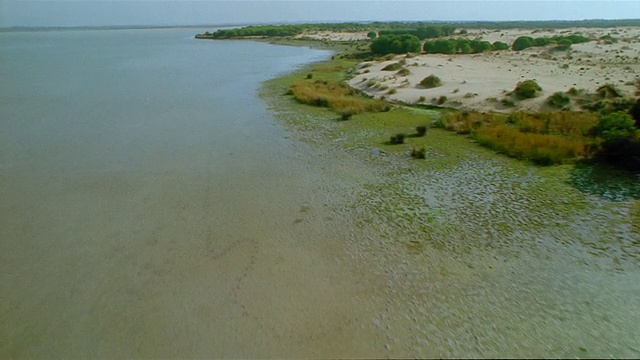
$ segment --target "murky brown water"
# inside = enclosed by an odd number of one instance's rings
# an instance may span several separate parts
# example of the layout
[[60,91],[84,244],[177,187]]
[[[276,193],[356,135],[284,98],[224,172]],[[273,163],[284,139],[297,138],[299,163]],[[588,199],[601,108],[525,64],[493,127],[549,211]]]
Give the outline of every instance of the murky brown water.
[[343,235],[333,226],[324,208],[337,200],[328,190],[333,182],[307,146],[286,139],[287,133],[274,120],[256,94],[260,82],[300,64],[327,56],[325,52],[244,42],[200,42],[192,39],[195,29],[134,31],[11,33],[2,35],[1,98],[2,137],[0,243],[0,358],[57,357],[279,357],[375,355],[381,347],[368,341],[378,336],[361,303],[368,291],[353,275],[340,247]]

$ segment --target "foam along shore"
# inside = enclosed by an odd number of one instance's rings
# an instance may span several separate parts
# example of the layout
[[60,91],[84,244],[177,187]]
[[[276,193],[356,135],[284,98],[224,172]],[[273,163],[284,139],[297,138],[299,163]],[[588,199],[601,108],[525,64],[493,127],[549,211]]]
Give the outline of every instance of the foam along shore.
[[[574,28],[562,30],[488,30],[484,29],[470,30],[464,35],[456,35],[451,38],[483,39],[490,42],[499,41],[511,44],[518,36],[545,37],[575,34],[581,34],[595,40],[585,43],[572,45],[569,50],[562,51],[554,49],[554,45],[527,48],[521,51],[508,50],[487,52],[478,54],[459,54],[453,55],[437,54],[399,55],[389,60],[360,63],[356,76],[349,81],[350,85],[370,95],[408,103],[424,102],[428,104],[444,96],[447,100],[440,105],[461,108],[471,108],[483,111],[509,110],[501,102],[515,87],[518,82],[533,78],[543,89],[537,98],[524,100],[515,104],[519,109],[535,111],[544,109],[546,99],[555,92],[566,92],[572,88],[595,92],[597,88],[606,84],[614,84],[624,95],[633,96],[640,77],[640,27],[623,27],[619,28]],[[442,80],[442,86],[429,89],[424,88],[419,85],[424,78],[433,74]],[[383,70],[386,66],[403,60],[403,66],[409,73]],[[599,40],[606,35],[613,37],[615,41]]]

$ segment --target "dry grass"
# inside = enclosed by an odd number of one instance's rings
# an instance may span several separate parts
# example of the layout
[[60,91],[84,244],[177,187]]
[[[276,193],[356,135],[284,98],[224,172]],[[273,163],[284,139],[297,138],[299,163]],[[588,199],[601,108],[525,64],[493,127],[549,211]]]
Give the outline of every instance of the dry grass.
[[324,81],[316,81],[314,82],[299,82],[291,86],[291,93],[298,102],[315,106],[327,107],[340,112],[348,111],[353,114],[368,112],[389,111],[389,105],[384,102],[366,98],[361,95],[359,91],[339,83],[332,83]]
[[588,145],[593,140],[587,136],[591,128],[597,124],[599,118],[594,114],[583,112],[555,112],[532,114],[517,112],[507,115],[490,113],[468,112],[446,114],[442,120],[444,127],[457,133],[470,134],[481,144],[512,157],[531,160],[539,164],[556,164],[586,157]]
[[579,138],[568,138],[556,135],[550,135],[531,133],[524,133],[516,128],[506,125],[499,125],[491,127],[482,127],[474,133],[475,139],[481,144],[512,157],[530,160],[541,165],[559,164],[567,161],[585,157],[586,155],[586,146],[584,140]]

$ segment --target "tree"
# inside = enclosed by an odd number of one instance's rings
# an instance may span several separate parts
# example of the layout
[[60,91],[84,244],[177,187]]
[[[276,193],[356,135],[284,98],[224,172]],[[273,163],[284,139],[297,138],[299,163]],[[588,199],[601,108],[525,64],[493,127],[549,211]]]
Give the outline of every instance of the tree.
[[367,33],[368,38],[374,39],[377,38],[378,35],[377,32],[373,31],[371,31]]
[[383,35],[374,40],[371,45],[371,51],[376,54],[383,54],[394,53],[398,54],[410,52],[420,52],[421,48],[421,42],[415,35]]
[[443,35],[442,32],[442,28],[438,26],[433,25],[429,26],[428,26],[423,29],[424,38],[437,38]]

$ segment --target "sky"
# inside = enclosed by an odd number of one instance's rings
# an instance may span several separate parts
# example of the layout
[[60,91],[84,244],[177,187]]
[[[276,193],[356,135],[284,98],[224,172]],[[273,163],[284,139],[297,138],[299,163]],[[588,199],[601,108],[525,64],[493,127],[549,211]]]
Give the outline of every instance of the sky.
[[541,20],[623,19],[640,18],[640,1],[611,0],[607,1],[564,0],[548,1],[534,1],[520,0],[504,1],[470,0],[463,1],[403,0],[372,1],[368,0],[334,1],[289,0],[285,1],[254,0],[250,1],[192,0],[133,0],[47,0],[43,1],[19,0],[0,0],[0,27],[116,26],[211,25],[225,25],[300,22],[344,21],[406,21]]

